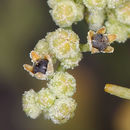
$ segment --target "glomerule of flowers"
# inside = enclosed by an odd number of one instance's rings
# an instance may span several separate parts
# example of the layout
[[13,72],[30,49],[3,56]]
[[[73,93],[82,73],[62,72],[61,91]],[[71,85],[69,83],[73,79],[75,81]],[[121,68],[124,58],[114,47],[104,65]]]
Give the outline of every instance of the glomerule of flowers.
[[[33,89],[24,92],[22,101],[23,105],[23,110],[30,118],[34,119],[38,117],[42,112],[45,118],[52,120],[53,123],[57,124],[61,124],[66,122],[74,116],[74,112],[76,108],[77,104],[75,100],[72,97],[76,91],[76,81],[74,77],[66,71],[69,69],[73,69],[78,65],[82,58],[82,52],[91,52],[91,54],[100,53],[114,53],[114,48],[110,45],[115,41],[120,43],[124,43],[130,36],[130,0],[69,0],[48,0],[47,2],[50,9],[50,14],[53,20],[59,28],[52,32],[47,33],[44,39],[39,40],[34,49],[30,53],[30,57],[33,65],[24,64],[24,69],[29,72],[30,75],[40,80],[48,80],[47,88],[43,88],[36,93]],[[90,30],[87,36],[87,43],[81,45],[79,36],[72,30],[72,25],[77,23],[85,18]],[[60,64],[57,68],[56,64]]]

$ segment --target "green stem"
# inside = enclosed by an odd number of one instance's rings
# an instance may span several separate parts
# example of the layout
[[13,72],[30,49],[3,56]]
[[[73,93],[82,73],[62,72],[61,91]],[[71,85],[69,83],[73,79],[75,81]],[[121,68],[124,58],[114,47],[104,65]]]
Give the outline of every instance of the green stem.
[[81,52],[90,52],[90,48],[88,43],[86,44],[80,44],[80,48]]
[[71,30],[72,30],[72,26],[68,26],[70,27],[64,27],[64,29]]
[[60,71],[65,72],[66,69],[60,64],[57,69],[57,71]]
[[79,4],[80,2],[80,4],[84,1],[82,0],[74,0],[75,2]]

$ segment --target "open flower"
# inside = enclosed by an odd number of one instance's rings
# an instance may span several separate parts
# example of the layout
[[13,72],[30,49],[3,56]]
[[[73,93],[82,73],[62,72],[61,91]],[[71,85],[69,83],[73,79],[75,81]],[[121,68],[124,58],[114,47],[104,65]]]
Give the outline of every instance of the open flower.
[[114,50],[114,48],[109,45],[114,41],[115,41],[116,37],[116,35],[114,34],[105,34],[106,30],[106,29],[107,28],[103,27],[101,28],[95,33],[94,31],[90,30],[88,33],[88,38],[87,36],[88,40],[88,43],[90,47],[90,50],[92,54],[101,52],[104,53],[112,53]]
[[31,76],[35,77],[40,80],[44,80],[48,79],[48,76],[52,75],[54,71],[53,68],[53,64],[50,56],[48,55],[40,55],[34,51],[31,51],[30,56],[31,60],[32,58],[33,65],[24,64],[23,66],[26,71],[28,71]]

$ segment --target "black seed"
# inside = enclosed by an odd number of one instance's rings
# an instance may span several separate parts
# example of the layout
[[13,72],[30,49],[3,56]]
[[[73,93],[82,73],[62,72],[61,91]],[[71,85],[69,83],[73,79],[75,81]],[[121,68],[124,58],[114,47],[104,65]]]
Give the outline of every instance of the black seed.
[[48,63],[49,61],[46,59],[42,59],[40,60],[35,63],[33,68],[35,68],[33,70],[34,74],[38,72],[40,72],[44,74],[46,74]]
[[94,36],[92,38],[92,45],[93,47],[99,49],[97,50],[102,51],[106,49],[108,45],[108,40],[107,36],[106,36],[102,34],[94,34]]

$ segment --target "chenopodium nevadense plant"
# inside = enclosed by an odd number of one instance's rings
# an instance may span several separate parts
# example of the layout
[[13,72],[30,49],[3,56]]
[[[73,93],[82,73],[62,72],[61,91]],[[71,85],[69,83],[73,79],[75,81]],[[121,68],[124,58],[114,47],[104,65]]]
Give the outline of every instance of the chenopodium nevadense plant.
[[[114,53],[114,48],[110,45],[115,41],[120,43],[124,43],[130,36],[130,0],[68,0],[48,0],[47,2],[50,8],[50,13],[54,21],[59,28],[52,32],[47,33],[44,39],[39,40],[34,49],[30,53],[30,57],[33,65],[24,64],[24,69],[29,72],[30,75],[40,80],[48,80],[47,88],[42,88],[39,92],[35,92],[33,89],[24,92],[22,101],[23,105],[23,110],[30,118],[34,119],[38,117],[43,112],[46,119],[51,119],[55,124],[59,124],[64,123],[74,116],[74,112],[76,108],[77,104],[75,100],[72,97],[76,91],[76,81],[74,77],[66,71],[69,69],[74,69],[74,67],[78,66],[82,58],[82,52],[91,52],[91,54],[100,53]],[[80,44],[80,40],[77,34],[73,31],[71,26],[82,20],[85,19],[89,26],[90,30],[87,36],[87,44]],[[57,68],[57,63],[59,65]]]

